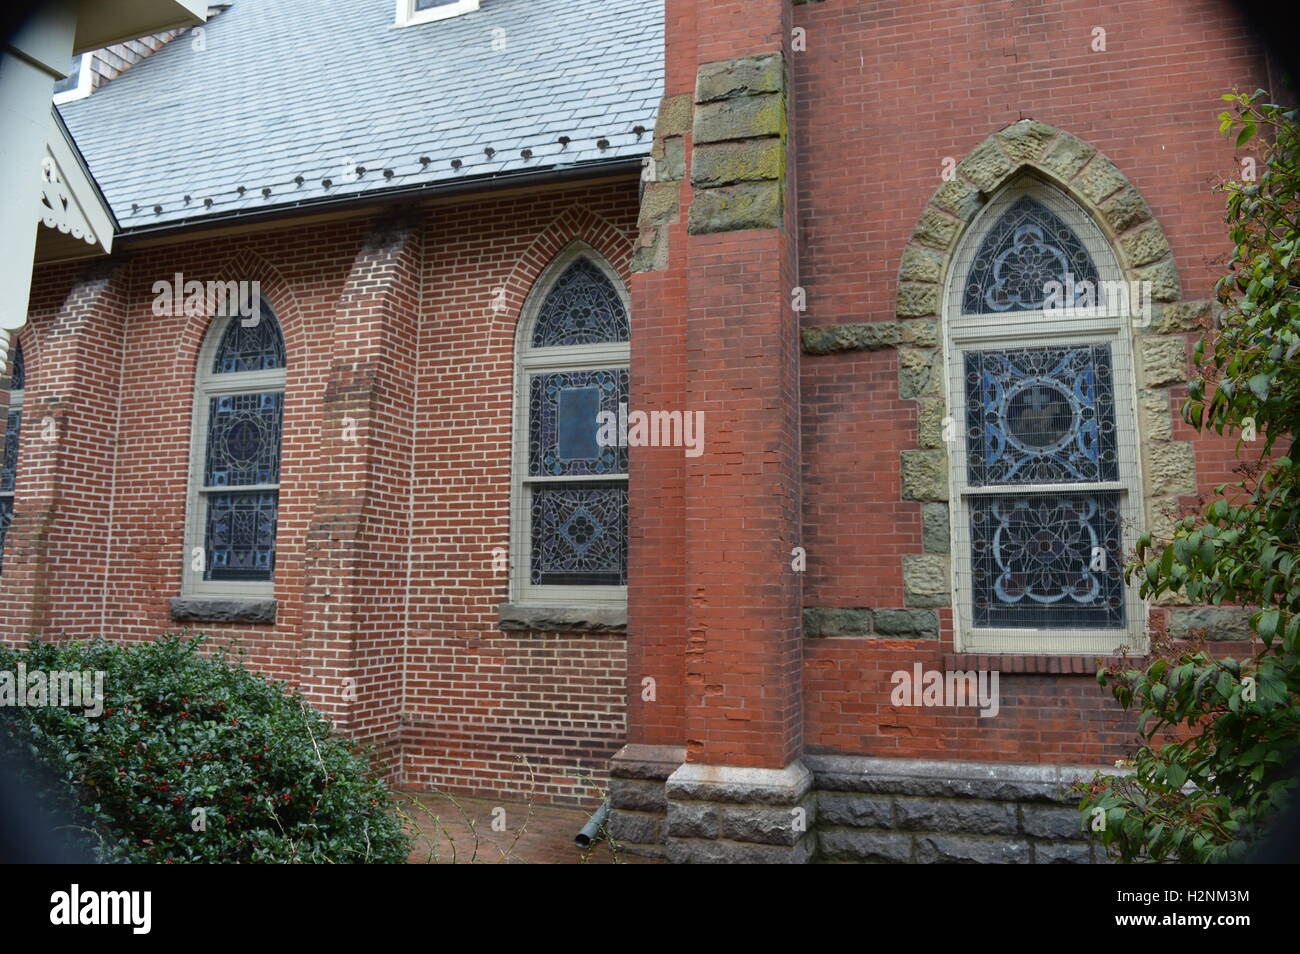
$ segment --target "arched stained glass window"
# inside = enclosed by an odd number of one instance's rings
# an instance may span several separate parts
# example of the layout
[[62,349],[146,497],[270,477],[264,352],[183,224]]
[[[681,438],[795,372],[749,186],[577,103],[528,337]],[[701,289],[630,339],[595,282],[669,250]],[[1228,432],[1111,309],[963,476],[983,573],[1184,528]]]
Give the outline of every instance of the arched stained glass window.
[[951,445],[953,556],[958,595],[955,616],[958,646],[967,651],[1083,653],[1111,651],[1140,643],[1141,605],[1123,579],[1124,555],[1141,516],[1129,312],[1118,307],[1121,274],[1110,246],[1087,214],[1057,189],[1035,180],[1023,180],[999,192],[975,220],[957,248],[944,314],[949,398],[956,439]]
[[619,293],[606,273],[589,258],[580,256],[570,264],[549,288],[538,312],[531,339],[531,347],[573,346],[628,341],[630,334],[628,312]]
[[1047,295],[1044,289],[1054,281],[1073,288],[1081,281],[1097,283],[1099,274],[1091,256],[1070,225],[1032,195],[1022,195],[1009,206],[986,232],[970,265],[965,283],[962,311],[966,313],[996,313],[1042,309]]
[[212,372],[218,374],[276,370],[285,368],[284,344],[279,326],[273,315],[269,315],[267,320],[258,320],[246,326],[242,321],[231,321],[223,332],[213,359]]
[[512,594],[517,601],[607,602],[624,600],[627,580],[627,490],[628,450],[625,442],[602,440],[600,421],[626,420],[629,382],[629,317],[625,294],[618,276],[592,249],[579,243],[562,252],[544,273],[524,309],[520,340],[516,438]]
[[0,469],[0,572],[3,572],[3,560],[5,540],[13,518],[15,489],[18,462],[23,398],[25,390],[25,361],[21,345],[17,345],[13,353],[9,401],[6,423],[2,465]]
[[285,350],[280,326],[270,306],[263,300],[255,317],[217,317],[210,328],[197,382],[194,454],[187,556],[187,590],[192,593],[268,595],[274,578],[284,394]]

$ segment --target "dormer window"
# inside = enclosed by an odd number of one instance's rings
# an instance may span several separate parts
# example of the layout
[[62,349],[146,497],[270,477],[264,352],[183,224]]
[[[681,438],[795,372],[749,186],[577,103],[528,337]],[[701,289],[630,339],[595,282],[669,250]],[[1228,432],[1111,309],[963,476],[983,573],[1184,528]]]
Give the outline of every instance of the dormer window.
[[396,0],[396,26],[407,26],[444,19],[479,10],[480,0]]
[[93,77],[92,70],[93,54],[86,52],[73,57],[68,76],[55,83],[53,101],[56,105],[89,96],[93,89]]

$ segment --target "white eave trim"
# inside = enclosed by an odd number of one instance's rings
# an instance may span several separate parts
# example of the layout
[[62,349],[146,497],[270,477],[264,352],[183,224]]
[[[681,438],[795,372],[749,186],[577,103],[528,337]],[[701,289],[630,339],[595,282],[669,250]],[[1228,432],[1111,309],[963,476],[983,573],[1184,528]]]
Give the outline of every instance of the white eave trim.
[[61,122],[53,116],[50,134],[47,138],[39,180],[38,217],[42,225],[70,235],[107,254],[111,252],[117,222],[82,163]]

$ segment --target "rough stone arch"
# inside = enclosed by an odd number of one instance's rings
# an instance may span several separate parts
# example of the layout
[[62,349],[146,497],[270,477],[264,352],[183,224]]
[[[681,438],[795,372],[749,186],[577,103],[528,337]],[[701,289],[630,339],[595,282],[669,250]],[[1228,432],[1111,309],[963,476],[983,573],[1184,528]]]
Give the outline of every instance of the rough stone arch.
[[[1214,301],[1184,301],[1171,247],[1148,205],[1124,174],[1094,147],[1065,132],[1033,120],[1018,121],[989,136],[956,165],[955,174],[931,195],[900,258],[894,320],[807,327],[801,331],[803,351],[810,356],[857,350],[897,350],[900,397],[916,402],[917,444],[901,452],[901,500],[920,505],[923,531],[922,552],[903,555],[904,605],[911,618],[951,605],[948,459],[943,433],[946,409],[941,321],[944,290],[959,239],[996,191],[1019,176],[1032,175],[1056,187],[1090,215],[1113,249],[1125,280],[1152,282],[1152,322],[1134,333],[1134,360],[1137,377],[1137,417],[1142,448],[1141,464],[1146,526],[1159,539],[1168,539],[1180,512],[1179,498],[1197,494],[1193,444],[1174,439],[1176,406],[1168,390],[1188,381],[1187,335],[1213,324],[1219,312]],[[1171,629],[1180,626],[1177,609],[1171,611]],[[933,631],[937,621],[927,616],[925,626]]]
[[1187,381],[1186,333],[1198,329],[1215,310],[1211,302],[1182,302],[1180,282],[1169,243],[1145,200],[1120,170],[1095,148],[1064,132],[1037,121],[1021,120],[989,136],[957,165],[954,177],[938,186],[923,211],[900,260],[895,315],[892,339],[899,352],[900,397],[917,401],[918,447],[901,452],[902,499],[921,503],[926,552],[903,556],[905,606],[938,607],[952,604],[948,543],[949,495],[947,449],[942,434],[946,415],[942,321],[944,291],[955,251],[972,220],[1002,186],[1028,174],[1056,187],[1091,216],[1111,246],[1125,281],[1150,281],[1153,317],[1149,326],[1134,329],[1134,347],[1145,522],[1158,538],[1169,536],[1179,512],[1179,497],[1197,493],[1192,443],[1173,440],[1175,407],[1167,389]]
[[1153,302],[1171,303],[1181,299],[1181,287],[1171,249],[1160,226],[1144,199],[1119,169],[1093,147],[1066,132],[1034,120],[1021,120],[987,137],[956,166],[955,175],[935,190],[919,219],[901,258],[897,285],[896,316],[903,319],[940,316],[943,285],[952,262],[952,254],[973,218],[999,188],[1028,172],[1059,188],[1090,215],[1112,246],[1125,279],[1151,281]]

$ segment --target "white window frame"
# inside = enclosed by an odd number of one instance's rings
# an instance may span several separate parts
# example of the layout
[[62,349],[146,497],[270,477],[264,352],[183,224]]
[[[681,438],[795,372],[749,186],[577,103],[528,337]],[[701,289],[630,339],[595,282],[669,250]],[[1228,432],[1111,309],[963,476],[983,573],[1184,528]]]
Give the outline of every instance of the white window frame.
[[[215,373],[212,368],[217,349],[230,322],[242,319],[237,315],[220,314],[212,319],[200,350],[195,378],[190,457],[183,556],[182,595],[200,597],[265,598],[274,596],[275,574],[273,569],[271,580],[217,581],[203,579],[204,569],[195,570],[192,565],[195,548],[203,548],[204,566],[207,560],[205,532],[208,513],[207,494],[213,492],[273,490],[279,493],[281,484],[211,488],[204,487],[205,457],[208,434],[210,399],[222,395],[278,391],[285,394],[286,368],[248,372]],[[278,557],[280,524],[277,507],[277,531],[276,552]],[[264,300],[261,308],[274,313]],[[283,458],[283,423],[280,453]]]
[[459,0],[455,3],[423,10],[416,10],[416,0],[396,0],[395,26],[404,27],[451,18],[463,14],[477,11],[480,6],[480,0]]
[[53,103],[57,105],[85,98],[90,95],[93,90],[93,51],[87,51],[79,56],[77,84],[71,89],[53,93]]
[[532,487],[541,484],[622,480],[626,485],[629,475],[536,477],[528,476],[529,424],[529,399],[528,382],[530,375],[548,372],[630,368],[630,342],[531,349],[530,343],[535,321],[546,296],[565,270],[579,258],[586,258],[601,269],[616,290],[630,317],[630,298],[620,276],[598,251],[583,241],[572,242],[551,261],[534,284],[522,310],[516,334],[513,410],[513,440],[510,521],[511,528],[509,600],[524,605],[575,606],[626,606],[627,586],[541,585],[531,584],[531,511]]
[[[974,496],[1112,490],[1121,492],[1121,555],[1127,555],[1143,525],[1142,459],[1136,413],[1136,392],[1130,315],[1114,303],[1087,316],[1037,311],[966,315],[961,312],[967,270],[982,241],[1010,204],[1028,193],[1072,227],[1094,261],[1100,282],[1125,280],[1110,244],[1090,216],[1056,187],[1028,177],[1000,191],[971,224],[954,255],[944,293],[945,398],[956,436],[949,444],[951,571],[955,603],[953,609],[955,650],[962,653],[1111,654],[1124,645],[1137,652],[1146,650],[1146,606],[1136,585],[1125,584],[1125,627],[1100,629],[975,627],[972,618],[973,599],[969,501]],[[967,351],[1109,342],[1111,348],[1119,479],[1112,482],[1014,485],[968,486],[967,467],[964,355]]]

